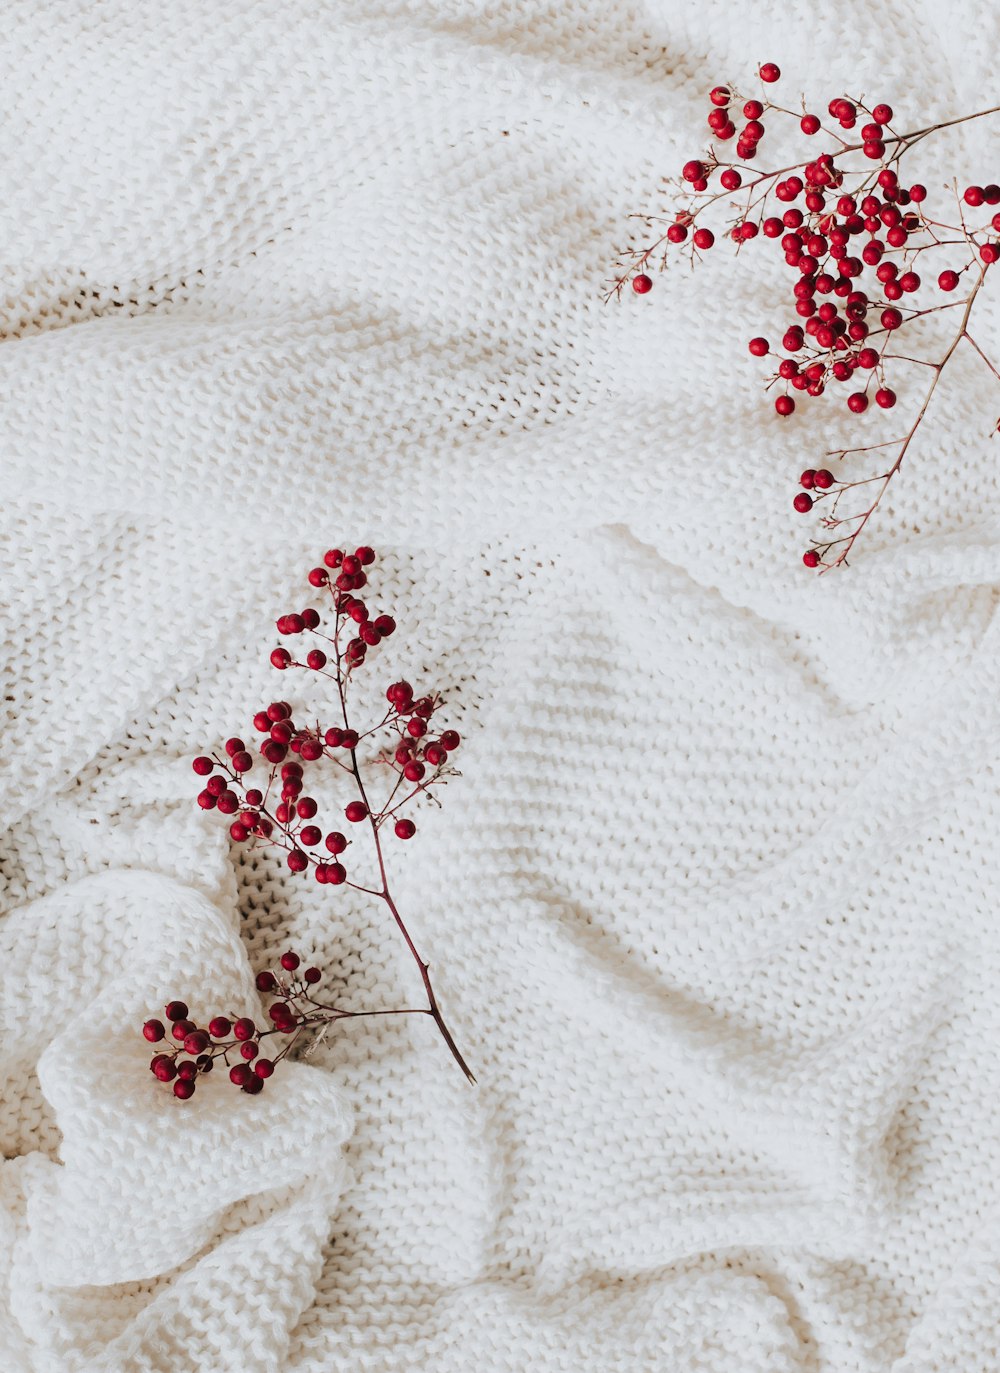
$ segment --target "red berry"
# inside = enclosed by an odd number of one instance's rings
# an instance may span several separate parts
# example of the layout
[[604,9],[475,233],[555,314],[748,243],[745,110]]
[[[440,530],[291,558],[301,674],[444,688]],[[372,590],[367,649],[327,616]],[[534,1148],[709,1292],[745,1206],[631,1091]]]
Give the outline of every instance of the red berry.
[[720,179],[721,184],[725,190],[733,191],[738,190],[742,183],[742,179],[738,171],[734,169],[726,169],[722,174]]
[[156,1056],[151,1060],[150,1069],[159,1081],[165,1082],[170,1081],[176,1076],[177,1072],[173,1059],[166,1055],[161,1054]]
[[972,207],[979,207],[985,202],[985,194],[983,188],[976,186],[970,186],[965,189],[963,197],[966,203]]
[[311,967],[304,972],[304,979],[307,984],[313,985],[319,982],[322,978],[322,973],[320,969],[315,967]]
[[887,104],[882,103],[875,106],[872,111],[873,118],[878,125],[885,125],[890,123],[893,117],[893,109]]
[[646,273],[642,273],[635,276],[632,280],[632,288],[635,293],[641,295],[648,292],[652,289],[653,281]]
[[265,1079],[271,1076],[274,1070],[274,1065],[271,1060],[264,1058],[258,1058],[254,1064],[253,1071],[259,1079]]
[[311,669],[316,670],[321,670],[327,665],[327,655],[321,650],[315,649],[309,652],[306,659],[307,666]]
[[366,805],[360,801],[355,801],[348,804],[345,810],[345,815],[349,822],[354,823],[358,823],[364,821],[368,815],[368,811]]
[[706,228],[703,228],[696,231],[693,237],[693,241],[696,248],[700,250],[706,250],[713,246],[715,241],[715,237],[712,231]]
[[236,1039],[243,1041],[250,1040],[256,1033],[256,1027],[252,1019],[245,1017],[238,1018],[233,1026],[233,1034]]
[[748,347],[751,354],[758,357],[767,355],[769,351],[769,343],[764,337],[756,337],[750,340]]
[[263,970],[256,975],[255,983],[258,990],[265,994],[271,992],[277,985],[274,974],[267,970]]
[[446,730],[441,736],[440,742],[445,749],[450,752],[458,748],[461,741],[460,735],[455,730]]
[[171,1021],[179,1021],[187,1019],[189,1012],[188,1006],[182,1001],[176,1000],[168,1003],[165,1007],[165,1014],[167,1019]]
[[864,412],[868,407],[868,400],[866,395],[862,392],[856,392],[849,397],[847,403],[850,410],[855,413],[859,414]]
[[289,852],[286,860],[288,868],[293,872],[301,872],[306,870],[309,865],[307,855],[297,848]]
[[346,837],[341,832],[331,832],[326,836],[325,845],[332,854],[337,855],[345,851],[348,844]]
[[178,1099],[185,1100],[189,1099],[194,1095],[195,1089],[195,1081],[183,1078],[174,1082],[173,1089],[173,1093]]
[[692,182],[703,179],[705,170],[702,163],[696,160],[691,160],[685,164],[682,170],[682,175],[685,180]]
[[800,477],[800,484],[803,488],[812,489],[815,483],[815,478],[816,474],[815,469],[805,469]]
[[246,1061],[251,1061],[255,1059],[259,1053],[259,1045],[254,1041],[247,1041],[242,1044],[239,1051],[242,1058]]
[[941,289],[949,292],[954,290],[958,285],[960,279],[958,273],[952,270],[946,270],[941,272],[938,279],[938,284]]
[[921,278],[915,271],[908,271],[898,278],[899,284],[903,292],[909,293],[918,290],[921,284]]
[[820,560],[818,553],[814,550],[807,550],[803,555],[802,561],[806,567],[813,568],[817,566]]
[[812,507],[813,502],[812,497],[803,491],[796,495],[793,502],[795,510],[800,513],[808,513]]
[[303,827],[298,836],[300,844],[306,847],[314,847],[321,842],[322,836],[322,831],[318,826],[312,825],[308,825]]
[[402,840],[407,840],[413,837],[416,831],[416,826],[410,819],[400,819],[395,824],[394,829],[396,836]]
[[240,1063],[233,1066],[230,1070],[229,1075],[230,1079],[237,1087],[243,1087],[253,1074],[253,1070],[245,1063]]
[[214,764],[212,760],[205,756],[200,756],[193,760],[192,767],[195,773],[202,776],[210,774],[214,768]]
[[779,396],[775,402],[775,409],[780,416],[788,416],[795,410],[795,402],[790,396]]
[[927,193],[926,187],[922,184],[916,183],[909,188],[909,195],[912,202],[917,203],[921,203],[926,199]]
[[675,243],[680,243],[685,241],[687,237],[688,231],[686,226],[681,224],[672,224],[667,231],[667,237],[670,242]]
[[216,1016],[211,1019],[208,1026],[209,1034],[215,1039],[223,1039],[229,1036],[232,1029],[232,1023],[229,1018],[222,1016]]
[[891,331],[900,327],[903,321],[901,313],[892,307],[883,311],[880,318],[883,326],[886,330]]
[[144,1023],[142,1032],[146,1040],[150,1042],[157,1042],[163,1039],[166,1032],[163,1023],[157,1019],[150,1019]]
[[324,876],[322,880],[326,883],[333,885],[341,885],[347,880],[347,872],[343,865],[339,863],[321,865]]
[[835,479],[832,473],[826,469],[821,469],[816,472],[815,479],[815,484],[816,488],[823,490],[829,489],[834,483]]
[[217,803],[215,795],[206,790],[204,790],[198,794],[197,801],[199,806],[203,809],[209,810],[215,807]]
[[990,242],[981,245],[979,252],[982,261],[988,265],[995,263],[1000,259],[1000,245]]
[[714,106],[719,107],[725,107],[730,102],[730,92],[726,87],[720,86],[716,86],[710,93],[709,99]]
[[293,951],[289,950],[282,954],[280,960],[281,966],[287,971],[293,971],[299,967],[301,961],[298,955]]
[[283,647],[278,647],[273,650],[270,655],[270,661],[273,666],[280,670],[287,669],[291,662],[291,655]]
[[184,1048],[185,1052],[193,1056],[200,1054],[205,1051],[209,1044],[209,1037],[204,1031],[195,1029],[185,1036],[184,1043]]
[[779,68],[774,62],[767,62],[762,65],[759,70],[760,79],[766,83],[773,83],[779,80],[781,73]]
[[800,126],[803,132],[808,135],[814,135],[820,130],[821,124],[819,118],[812,114],[806,114],[800,121]]
[[389,637],[394,633],[397,626],[395,621],[391,616],[383,614],[375,618],[374,627],[382,637]]
[[876,402],[881,408],[886,409],[892,408],[896,402],[896,395],[890,388],[880,388],[875,395]]
[[182,1043],[187,1035],[197,1028],[193,1021],[187,1019],[173,1021],[171,1028],[172,1037]]

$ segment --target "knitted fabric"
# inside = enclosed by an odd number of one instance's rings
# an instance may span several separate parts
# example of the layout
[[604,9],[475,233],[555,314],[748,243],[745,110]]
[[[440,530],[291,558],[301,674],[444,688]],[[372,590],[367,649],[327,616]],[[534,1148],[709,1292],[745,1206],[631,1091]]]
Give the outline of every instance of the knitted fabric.
[[[707,88],[777,60],[786,104],[803,88],[813,109],[845,90],[892,102],[906,128],[992,104],[1000,11],[964,1],[811,6],[588,0],[170,0],[10,0],[0,38],[0,243],[3,745],[0,761],[0,1366],[10,1373],[557,1373],[989,1373],[1000,1368],[995,1314],[1000,1248],[1000,942],[996,922],[1000,533],[990,373],[957,354],[925,426],[849,569],[817,580],[799,565],[807,525],[789,507],[795,476],[825,449],[915,413],[925,378],[907,375],[894,416],[852,417],[829,396],[783,423],[760,394],[745,340],[783,326],[787,283],[764,243],[714,250],[698,274],[673,263],[649,296],[602,305],[602,287],[636,210],[664,208],[660,180],[702,149]],[[343,1025],[248,1098],[215,1073],[186,1104],[151,1077],[140,1022],[176,995],[201,1019],[219,1010],[261,1014],[252,972],[293,945],[353,1008],[407,1004],[421,986],[394,927],[357,892],[323,888],[231,843],[221,818],[197,811],[191,756],[240,731],[268,699],[319,700],[267,665],[274,616],[311,602],[302,575],[333,542],[376,545],[375,599],[401,626],[364,669],[376,694],[397,674],[446,694],[463,774],[390,855],[394,887],[479,1086],[468,1086],[426,1017]],[[947,179],[995,179],[995,125],[982,121],[921,145],[911,162],[936,197]],[[976,303],[982,345],[998,352],[997,290]]]

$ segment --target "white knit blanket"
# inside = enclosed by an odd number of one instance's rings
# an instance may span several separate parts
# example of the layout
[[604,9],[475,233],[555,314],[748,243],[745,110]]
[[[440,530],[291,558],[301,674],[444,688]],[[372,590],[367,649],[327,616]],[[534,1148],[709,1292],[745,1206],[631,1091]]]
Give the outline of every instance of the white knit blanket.
[[[648,296],[602,305],[602,284],[638,210],[662,208],[660,180],[702,149],[707,88],[773,58],[815,108],[844,91],[889,100],[910,126],[996,103],[1000,10],[962,0],[779,6],[721,0],[283,0],[11,0],[0,33],[0,420],[3,680],[0,833],[0,1367],[7,1373],[556,1373],[985,1373],[999,1368],[1000,938],[997,934],[1000,536],[995,394],[975,357],[960,361],[850,570],[816,580],[799,564],[808,524],[790,510],[797,474],[827,446],[889,422],[822,403],[782,423],[762,396],[745,340],[785,322],[773,252],[714,253],[700,274],[671,269]],[[302,575],[333,541],[382,550],[378,600],[401,624],[378,667],[442,689],[464,743],[461,778],[392,859],[395,884],[479,1087],[467,1085],[427,1020],[357,1021],[249,1098],[215,1075],[185,1104],[151,1078],[140,1023],[176,994],[197,1014],[257,1007],[251,973],[290,945],[324,967],[349,1006],[398,1005],[420,987],[394,929],[358,895],[316,886],[230,844],[224,823],[197,810],[191,755],[224,740],[275,694],[305,691],[267,666],[275,615],[309,602]],[[924,181],[998,179],[996,124],[980,123],[912,154]],[[983,340],[1000,345],[996,282],[977,306]],[[919,390],[911,377],[896,414],[911,414]]]

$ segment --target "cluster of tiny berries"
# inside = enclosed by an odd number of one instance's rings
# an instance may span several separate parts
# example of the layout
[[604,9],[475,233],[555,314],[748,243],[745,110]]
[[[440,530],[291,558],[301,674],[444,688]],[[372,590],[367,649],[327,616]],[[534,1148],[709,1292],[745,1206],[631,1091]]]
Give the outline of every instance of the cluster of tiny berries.
[[[280,971],[263,970],[256,975],[257,990],[274,997],[267,1011],[272,1028],[262,1030],[251,1017],[216,1014],[203,1027],[191,1019],[187,1003],[174,999],[164,1006],[164,1019],[151,1018],[141,1027],[144,1038],[152,1044],[163,1045],[152,1057],[149,1069],[160,1082],[172,1082],[174,1096],[185,1101],[194,1095],[198,1078],[212,1071],[220,1058],[227,1069],[230,1083],[248,1094],[259,1094],[300,1033],[352,1014],[316,1001],[312,994],[323,975],[315,966],[300,971],[301,959],[291,949],[280,956]],[[273,1035],[286,1036],[286,1042],[275,1055],[262,1054],[267,1040]]]
[[[831,126],[803,108],[801,115],[770,102],[766,91],[743,103],[739,128],[735,111],[741,100],[730,86],[716,86],[709,94],[708,126],[718,144],[734,139],[737,164],[726,161],[716,149],[683,165],[681,179],[695,196],[651,246],[633,252],[609,293],[619,293],[627,282],[641,296],[654,286],[647,269],[658,253],[664,267],[669,245],[688,245],[693,260],[716,244],[716,233],[696,222],[706,209],[742,194],[746,199],[726,232],[738,247],[759,236],[779,242],[793,279],[790,295],[795,318],[785,326],[779,351],[762,335],[749,340],[750,354],[774,362],[767,386],[780,388],[773,407],[780,417],[793,415],[799,397],[820,397],[830,385],[846,387],[845,408],[859,416],[869,409],[892,410],[898,397],[886,374],[918,360],[899,353],[898,333],[915,320],[950,306],[970,306],[988,268],[1000,259],[1000,212],[978,228],[965,222],[969,211],[1000,206],[1000,184],[966,186],[960,200],[958,225],[942,223],[926,214],[927,187],[919,183],[904,186],[899,179],[898,161],[911,144],[944,124],[902,135],[893,132],[894,110],[887,104],[836,97],[827,105]],[[832,534],[818,539],[802,559],[807,567],[832,566],[844,561],[913,438],[913,430],[898,440],[897,460],[888,472],[860,481],[812,482],[808,469],[792,504],[806,514],[820,498],[830,497],[831,517],[821,523]],[[777,171],[757,172],[746,165],[757,158],[770,115],[791,116],[808,138],[822,134],[840,147]],[[918,255],[931,248],[964,252],[964,260],[945,266],[936,277],[937,290],[950,297],[968,273],[972,297],[921,307],[914,303],[926,284],[916,268]],[[871,482],[880,484],[871,507],[838,519],[840,497]],[[758,68],[764,89],[780,80],[779,68],[771,61]],[[829,454],[838,458],[890,448],[893,444],[873,444]],[[861,166],[852,170],[839,164],[850,154],[860,154]],[[860,126],[852,144],[843,134]]]
[[[217,754],[196,756],[191,767],[205,783],[196,800],[204,811],[216,810],[230,819],[229,834],[236,844],[279,849],[292,873],[312,872],[320,885],[351,887],[387,904],[420,971],[429,1004],[418,1012],[432,1016],[451,1051],[469,1079],[474,1080],[446,1026],[430,982],[427,964],[420,958],[390,892],[382,839],[387,826],[400,841],[413,839],[417,825],[400,811],[456,774],[451,761],[462,740],[456,730],[431,727],[443,701],[437,693],[418,695],[409,681],[395,680],[386,687],[384,714],[362,731],[349,723],[348,688],[371,650],[397,630],[392,616],[373,613],[358,592],[366,587],[376,552],[364,545],[351,554],[333,547],[308,574],[308,585],[328,598],[333,621],[329,628],[315,606],[279,616],[276,629],[282,637],[310,636],[320,643],[297,656],[282,645],[270,652],[271,666],[283,672],[296,668],[334,683],[340,719],[335,725],[299,722],[289,701],[274,700],[253,715],[254,743],[232,736]],[[165,1013],[178,1048],[155,1055],[150,1068],[159,1079],[173,1082],[177,1097],[191,1097],[198,1074],[211,1071],[215,1060],[232,1053],[242,1060],[230,1068],[230,1079],[248,1093],[257,1093],[287,1049],[273,1059],[259,1056],[261,1038],[349,1016],[384,1012],[350,1012],[318,1005],[308,991],[322,977],[319,969],[311,968],[291,980],[266,970],[257,976],[258,990],[277,994],[269,1012],[274,1028],[262,1032],[247,1018],[214,1017],[204,1029],[191,1022],[183,1002],[169,1002]],[[345,860],[350,842],[344,830],[320,815],[320,803],[306,785],[311,773],[320,767],[340,778],[354,793],[340,811],[348,827],[363,826],[372,839],[378,886],[352,880]],[[359,754],[363,747],[386,782],[378,805],[372,805]],[[147,1041],[160,1042],[168,1031],[161,1020],[149,1020],[142,1029]],[[297,972],[299,957],[289,950],[280,961],[285,975]],[[265,774],[257,781],[250,776],[260,767]]]

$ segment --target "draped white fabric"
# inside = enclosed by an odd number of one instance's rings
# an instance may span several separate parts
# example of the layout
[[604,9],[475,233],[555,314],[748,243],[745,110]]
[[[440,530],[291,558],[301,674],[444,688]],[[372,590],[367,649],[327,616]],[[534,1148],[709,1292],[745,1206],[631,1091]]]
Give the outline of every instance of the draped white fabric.
[[[987,1373],[998,1368],[998,779],[996,394],[980,361],[960,358],[851,570],[815,580],[799,564],[808,524],[790,510],[798,470],[857,433],[889,438],[886,416],[852,417],[830,397],[782,423],[761,394],[746,338],[783,327],[788,285],[764,242],[663,274],[649,296],[602,305],[602,287],[634,211],[664,208],[661,179],[702,148],[706,89],[772,58],[815,108],[845,90],[891,101],[905,128],[995,103],[1000,11],[962,2],[810,7],[577,0],[297,0],[12,2],[0,34],[2,633],[0,919],[0,1365],[13,1373],[559,1370],[628,1373]],[[479,1087],[469,1088],[426,1020],[365,1020],[339,1030],[249,1098],[215,1074],[184,1104],[150,1077],[140,1023],[176,994],[201,1018],[223,1008],[260,1014],[252,973],[292,944],[358,1009],[421,995],[396,931],[356,893],[324,889],[231,844],[221,819],[198,812],[190,756],[236,732],[275,694],[322,709],[321,693],[268,667],[275,615],[310,603],[304,574],[332,542],[377,545],[376,600],[401,627],[365,670],[375,696],[399,672],[447,696],[464,773],[390,857],[397,890]],[[922,181],[997,179],[995,125],[983,120],[913,151]],[[998,346],[997,289],[976,304],[983,340]],[[896,415],[915,412],[923,380],[907,375]]]

